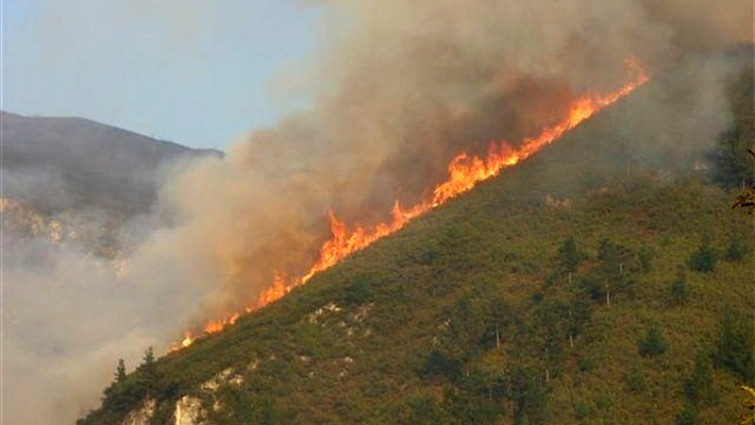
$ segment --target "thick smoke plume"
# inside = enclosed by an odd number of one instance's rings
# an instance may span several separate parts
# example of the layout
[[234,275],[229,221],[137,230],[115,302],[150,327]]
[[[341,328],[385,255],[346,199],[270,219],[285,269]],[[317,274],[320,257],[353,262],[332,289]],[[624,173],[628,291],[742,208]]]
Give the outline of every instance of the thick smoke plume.
[[[713,4],[703,0],[614,0],[606,2],[583,0],[530,1],[492,0],[447,1],[352,0],[321,3],[328,12],[322,25],[327,51],[301,80],[311,81],[312,108],[283,120],[274,128],[260,130],[234,144],[224,158],[205,158],[186,163],[167,174],[154,214],[134,222],[134,229],[151,231],[126,253],[130,269],[121,279],[99,260],[81,261],[88,256],[73,245],[51,252],[45,247],[46,261],[34,260],[41,247],[32,243],[4,256],[5,303],[4,404],[12,410],[3,414],[9,424],[67,423],[97,402],[97,392],[108,382],[118,357],[126,357],[132,366],[149,344],[163,351],[183,330],[248,307],[271,284],[275,270],[296,278],[307,271],[327,235],[330,210],[347,223],[370,225],[386,218],[395,199],[407,206],[429,195],[430,188],[445,177],[447,163],[459,152],[482,153],[490,141],[519,140],[562,116],[570,100],[587,91],[611,91],[627,82],[624,60],[632,55],[655,75],[680,59],[751,39],[749,3],[739,0]],[[706,63],[683,77],[702,89],[677,105],[658,92],[616,124],[620,129],[655,149],[684,142],[680,149],[705,147],[730,122],[723,88],[733,69],[724,62]],[[668,127],[690,116],[702,118]],[[683,132],[684,139],[671,134],[673,128]],[[53,390],[54,397],[39,395]]]
[[[304,273],[317,254],[318,245],[328,233],[327,212],[332,211],[347,223],[368,225],[385,219],[395,199],[408,206],[425,196],[434,184],[444,179],[448,162],[459,152],[481,153],[493,140],[519,140],[561,117],[570,100],[585,91],[604,92],[620,86],[627,81],[624,59],[634,55],[652,73],[661,72],[686,55],[717,48],[748,38],[748,10],[743,1],[717,6],[714,12],[701,0],[696,8],[688,2],[613,1],[609,2],[573,1],[537,2],[477,0],[463,3],[446,1],[416,2],[366,0],[327,3],[331,11],[326,24],[329,53],[317,63],[312,91],[316,103],[312,109],[282,121],[277,127],[258,131],[233,145],[225,159],[204,161],[173,179],[164,192],[163,206],[181,218],[181,224],[168,233],[172,245],[187,248],[165,252],[164,238],[152,239],[158,252],[176,256],[172,261],[198,265],[197,274],[208,293],[201,306],[211,316],[245,308],[272,281],[274,269],[296,277]],[[729,121],[722,90],[725,73],[707,65],[690,77],[702,96],[692,102],[707,119],[704,133],[684,132],[706,142]],[[688,104],[680,109],[665,107],[643,124],[645,132],[665,131],[665,121],[679,121],[679,113],[689,113]]]

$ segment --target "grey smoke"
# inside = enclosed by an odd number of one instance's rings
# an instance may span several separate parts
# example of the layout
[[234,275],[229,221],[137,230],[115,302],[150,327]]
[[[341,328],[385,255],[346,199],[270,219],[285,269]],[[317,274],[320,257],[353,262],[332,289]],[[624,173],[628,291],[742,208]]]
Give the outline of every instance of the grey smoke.
[[[386,218],[395,199],[408,206],[422,198],[445,176],[446,164],[461,150],[482,154],[489,141],[518,140],[558,118],[569,100],[586,91],[611,91],[628,80],[623,60],[632,54],[654,75],[678,62],[749,38],[750,4],[739,0],[712,5],[704,0],[524,1],[485,0],[408,2],[395,0],[324,1],[327,51],[300,80],[310,81],[314,107],[282,120],[276,127],[256,131],[233,145],[225,158],[194,159],[167,173],[155,209],[127,225],[141,235],[128,244],[129,273],[118,280],[107,262],[89,257],[87,250],[74,244],[52,250],[38,240],[4,256],[4,405],[13,407],[2,415],[11,425],[68,422],[97,403],[97,394],[111,378],[118,357],[125,357],[132,367],[148,344],[163,352],[185,329],[253,304],[278,270],[294,277],[306,272],[328,232],[328,210],[351,224],[369,225]],[[651,157],[677,150],[703,150],[731,120],[723,89],[736,68],[725,59],[701,60],[670,78],[669,85],[634,102],[624,116],[614,118],[618,132],[645,142],[642,155]],[[47,253],[43,265],[27,262],[39,252]]]

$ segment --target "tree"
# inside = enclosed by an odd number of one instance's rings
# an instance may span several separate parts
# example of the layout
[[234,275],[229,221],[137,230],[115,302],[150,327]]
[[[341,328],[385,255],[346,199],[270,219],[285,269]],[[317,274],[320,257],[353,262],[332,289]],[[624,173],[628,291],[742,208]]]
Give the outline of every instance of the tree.
[[643,273],[649,273],[652,267],[652,261],[655,255],[654,251],[649,246],[643,246],[640,250],[638,255],[641,269]]
[[151,345],[146,351],[145,349],[145,354],[143,358],[143,365],[148,367],[152,365],[154,362],[155,358],[154,357],[154,353],[153,348]]
[[684,388],[685,394],[690,402],[696,404],[702,401],[713,402],[717,397],[713,383],[713,368],[710,353],[704,350],[698,350],[696,354],[692,374],[684,383]]
[[754,332],[752,320],[744,315],[733,313],[728,307],[724,312],[720,325],[720,337],[715,358],[717,364],[725,367],[736,375],[746,383],[751,384],[755,383],[755,341],[753,341],[753,336]]
[[646,327],[646,333],[644,339],[638,341],[638,351],[641,356],[646,357],[654,357],[664,353],[668,348],[668,342],[661,332],[657,325],[651,324]]
[[[606,306],[610,306],[611,296],[611,292],[624,292],[633,298],[634,292],[635,281],[630,275],[630,271],[637,269],[637,258],[633,252],[628,248],[622,245],[611,242],[608,238],[604,238],[600,242],[598,250],[598,259],[601,261],[600,266],[596,271],[597,275],[596,281],[603,282]],[[647,251],[646,256],[647,266],[649,270],[651,254]]]
[[527,370],[520,368],[516,368],[512,373],[509,384],[509,399],[514,403],[513,412],[513,423],[517,425],[545,423],[546,415],[545,406],[547,402],[546,393],[546,389],[535,376]]
[[670,290],[673,305],[679,305],[683,304],[687,301],[689,294],[689,289],[687,284],[686,275],[683,267],[680,267],[677,272],[676,279],[672,282]]
[[123,360],[122,358],[118,360],[118,364],[116,369],[115,378],[115,382],[118,383],[125,381],[126,377],[125,365],[124,358]]
[[733,231],[730,235],[729,239],[729,243],[726,251],[724,255],[724,260],[731,262],[741,262],[744,258],[747,252],[747,248],[741,236],[738,232]]
[[697,420],[697,413],[694,405],[688,403],[682,411],[677,417],[675,423],[677,425],[694,425]]
[[153,347],[150,346],[145,352],[142,365],[140,365],[139,369],[143,374],[143,378],[147,388],[153,388],[156,384],[158,380],[154,354]]
[[581,263],[583,256],[578,249],[574,237],[570,235],[565,240],[559,250],[559,264],[564,272],[571,274],[575,272],[579,264]]
[[718,144],[713,155],[714,165],[714,180],[723,187],[734,188],[742,186],[752,181],[753,171],[752,163],[744,154],[751,146],[751,142],[747,134],[743,134],[739,129],[734,128],[721,134],[718,139]]
[[689,265],[692,270],[703,272],[713,272],[716,264],[718,260],[716,251],[711,244],[710,237],[706,235],[702,237],[701,241],[696,251],[692,253],[689,259]]

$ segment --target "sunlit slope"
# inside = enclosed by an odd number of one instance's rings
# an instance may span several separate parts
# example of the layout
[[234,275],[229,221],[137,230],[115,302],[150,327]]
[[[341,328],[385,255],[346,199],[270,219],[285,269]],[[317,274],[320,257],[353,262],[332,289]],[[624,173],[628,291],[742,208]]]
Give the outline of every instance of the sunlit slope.
[[[738,385],[746,380],[718,354],[726,314],[751,322],[753,309],[752,219],[729,209],[733,194],[705,183],[704,151],[684,144],[682,123],[666,122],[667,128],[654,127],[646,105],[650,96],[666,96],[670,105],[690,87],[673,87],[674,80],[653,83],[578,128],[536,156],[410,224],[401,231],[356,254],[263,310],[240,318],[235,325],[141,369],[110,389],[103,408],[89,416],[84,424],[116,424],[150,398],[158,401],[151,423],[174,423],[177,402],[187,395],[200,401],[197,415],[210,423],[344,423],[575,423],[672,423],[689,405],[701,423],[733,422],[739,407]],[[741,261],[719,261],[712,272],[691,271],[689,259],[706,236],[721,257],[729,247],[732,235],[741,235],[748,252]],[[643,349],[648,328],[657,329],[666,345],[660,353]],[[572,270],[562,247],[569,236],[574,238],[578,254]],[[675,296],[670,287],[683,272],[687,296]],[[717,363],[701,361],[703,372],[695,373],[695,358],[710,352]],[[673,86],[659,94],[655,83]],[[690,396],[690,381],[702,390]]]

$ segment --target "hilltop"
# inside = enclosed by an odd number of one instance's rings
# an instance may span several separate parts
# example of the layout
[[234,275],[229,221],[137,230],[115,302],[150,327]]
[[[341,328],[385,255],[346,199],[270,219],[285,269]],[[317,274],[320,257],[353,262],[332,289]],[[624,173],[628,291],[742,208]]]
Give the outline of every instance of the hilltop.
[[[712,135],[707,146],[690,146],[685,139],[701,129],[689,123],[711,118],[692,114],[695,88],[685,76],[695,61],[663,75],[525,162],[407,225],[403,230],[359,252],[268,307],[239,319],[233,326],[155,361],[151,352],[133,374],[122,375],[106,390],[103,405],[78,424],[190,424],[293,423],[300,424],[579,423],[681,424],[734,422],[740,410],[739,384],[753,383],[753,219],[729,208],[737,190],[722,182],[720,162],[727,152],[752,143],[752,69],[728,83],[728,104],[735,113],[728,132]],[[677,120],[657,121],[662,112],[651,105],[672,107]],[[724,173],[730,182],[748,175],[740,169]]]
[[222,155],[219,151],[194,149],[171,142],[159,140],[115,127],[76,117],[28,117],[0,111],[0,121],[2,125],[4,196],[24,202],[45,214],[55,214],[74,209],[81,210],[96,208],[109,210],[128,215],[147,212],[155,199],[160,169],[166,162],[184,156]]

